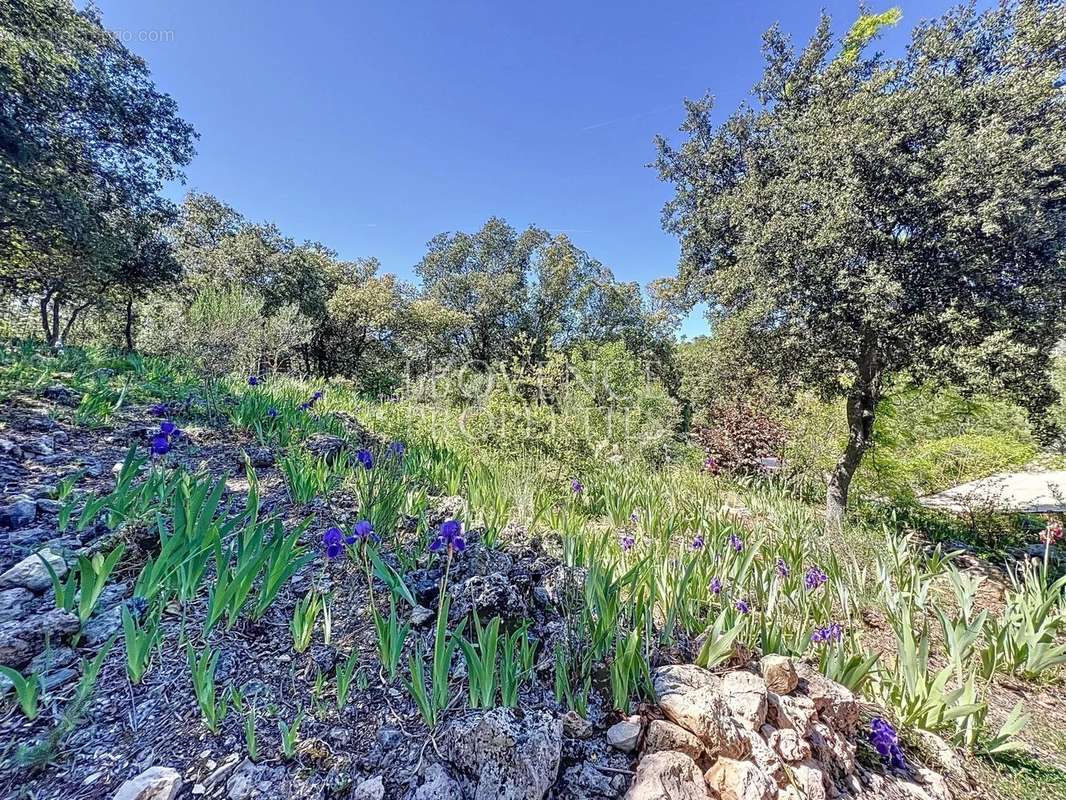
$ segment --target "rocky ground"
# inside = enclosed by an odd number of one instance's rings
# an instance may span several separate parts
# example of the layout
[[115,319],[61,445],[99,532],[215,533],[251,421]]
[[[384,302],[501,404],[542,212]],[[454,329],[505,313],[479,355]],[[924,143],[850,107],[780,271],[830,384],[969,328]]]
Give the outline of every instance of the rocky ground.
[[[652,665],[658,703],[625,715],[604,707],[596,690],[587,719],[559,707],[552,691],[551,643],[564,627],[561,593],[574,577],[532,538],[514,529],[503,548],[488,550],[475,541],[451,568],[452,613],[532,620],[530,635],[540,642],[535,679],[524,689],[518,709],[461,710],[465,691],[431,737],[403,685],[380,674],[365,577],[356,563],[318,559],[296,574],[261,621],[213,631],[209,643],[221,649],[216,682],[240,687],[246,706],[253,707],[259,759],[251,761],[245,745],[245,715],[231,710],[217,735],[205,730],[194,698],[184,651],[183,631],[202,629],[205,601],[168,608],[162,623],[162,643],[145,680],[135,687],[127,679],[121,637],[105,659],[93,696],[33,768],[17,763],[18,746],[45,742],[62,724],[87,661],[121,631],[121,611],[132,595],[132,581],[156,539],[146,525],[92,526],[79,533],[57,531],[57,483],[76,470],[85,474],[78,488],[107,491],[130,443],[142,445],[155,424],[144,409],[127,410],[106,429],[81,429],[69,422],[72,399],[58,386],[39,394],[17,396],[0,410],[0,662],[26,672],[31,668],[44,674],[42,713],[28,722],[7,694],[0,719],[4,761],[0,771],[0,796],[16,798],[346,798],[423,800],[581,798],[768,800],[883,797],[943,800],[968,791],[966,777],[947,747],[935,746],[926,766],[887,770],[865,733],[872,710],[803,663],[778,657],[733,664],[716,675],[687,663]],[[352,501],[343,495],[293,508],[271,452],[234,429],[189,426],[174,462],[228,477],[228,497],[238,509],[249,491],[242,472],[245,453],[258,465],[262,507],[293,524],[311,515],[305,541],[317,548],[326,525],[353,519]],[[77,555],[107,550],[121,540],[128,555],[84,627],[72,613],[56,609],[51,581],[38,553],[62,576]],[[334,596],[331,641],[294,653],[287,627],[294,605],[313,584]],[[441,565],[427,560],[404,577],[420,605],[412,614],[415,634],[428,649]],[[337,709],[332,689],[337,665],[353,648],[360,653],[359,677],[344,709]],[[277,721],[291,722],[304,711],[296,757],[285,761]],[[462,498],[437,497],[431,511],[436,523],[462,510]],[[324,447],[347,447],[345,440],[329,440]]]

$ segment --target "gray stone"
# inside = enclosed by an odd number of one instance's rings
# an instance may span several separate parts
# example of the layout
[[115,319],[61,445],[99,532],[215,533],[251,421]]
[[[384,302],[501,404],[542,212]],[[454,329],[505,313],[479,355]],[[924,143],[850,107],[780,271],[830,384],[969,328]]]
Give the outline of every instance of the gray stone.
[[625,800],[708,800],[709,795],[702,774],[694,761],[688,756],[680,752],[662,751],[645,756],[639,763],[632,785],[625,796]]
[[43,650],[46,640],[56,647],[64,636],[76,633],[80,627],[78,617],[72,613],[59,609],[52,609],[46,613],[32,615],[21,621],[11,621],[0,624],[0,663],[20,670]]
[[429,623],[436,618],[436,612],[433,610],[420,605],[415,605],[411,612],[410,618],[411,624],[415,627],[420,627]]
[[38,498],[36,501],[36,506],[38,513],[45,514],[58,514],[62,506],[57,500],[46,498]]
[[634,715],[611,726],[606,733],[607,742],[612,747],[626,753],[630,753],[635,750],[642,730],[641,716]]
[[785,728],[778,730],[773,730],[767,738],[768,744],[784,761],[793,763],[802,761],[811,757],[811,748],[808,742],[794,729]]
[[34,597],[33,593],[22,587],[14,587],[0,591],[0,622],[4,622],[21,619],[25,614],[27,609],[33,603]]
[[800,736],[806,736],[810,731],[817,713],[813,701],[806,696],[778,695],[772,692],[767,692],[767,721],[774,727],[780,729],[792,729],[798,732]]
[[6,589],[16,587],[21,587],[36,593],[41,593],[52,586],[50,575],[42,560],[46,560],[58,577],[63,578],[67,571],[67,566],[62,556],[51,550],[46,548],[28,556],[0,575],[0,589]]
[[845,687],[824,676],[813,666],[803,661],[798,661],[796,667],[800,680],[800,689],[809,697],[820,716],[840,732],[850,735],[855,731],[859,717],[859,704],[853,693]]
[[351,800],[384,800],[385,794],[385,788],[382,776],[379,775],[372,778],[360,782],[353,790],[350,796]]
[[[253,468],[265,468],[275,465],[275,454],[271,448],[263,446],[253,446],[245,448],[243,452],[249,463]],[[238,460],[241,467],[244,463],[244,457]]]
[[465,775],[471,786],[469,795],[476,800],[541,800],[555,781],[559,770],[562,742],[562,723],[546,711],[531,711],[523,714],[507,708],[496,708],[483,712],[472,712],[451,722],[440,739],[449,743],[446,754],[447,760]]
[[123,783],[114,796],[113,800],[171,800],[176,796],[182,785],[181,777],[177,771],[171,768],[154,766]]
[[462,793],[458,784],[441,764],[435,762],[426,769],[423,782],[414,793],[412,800],[462,800]]
[[24,495],[16,495],[6,504],[0,508],[0,528],[16,529],[24,527],[33,522],[37,514],[37,503],[31,498]]
[[569,710],[563,716],[562,720],[565,732],[568,737],[578,739],[587,739],[593,734],[593,726],[589,721],[582,717],[575,710]]
[[625,787],[619,788],[615,779],[597,769],[591,764],[587,762],[582,763],[572,766],[565,770],[561,782],[569,792],[569,797],[580,798],[600,797],[609,798],[616,798]]
[[510,580],[503,573],[493,572],[486,575],[475,575],[467,579],[454,589],[451,615],[452,619],[461,619],[476,611],[482,621],[486,621],[495,616],[499,616],[506,620],[522,620],[528,615],[525,603]]

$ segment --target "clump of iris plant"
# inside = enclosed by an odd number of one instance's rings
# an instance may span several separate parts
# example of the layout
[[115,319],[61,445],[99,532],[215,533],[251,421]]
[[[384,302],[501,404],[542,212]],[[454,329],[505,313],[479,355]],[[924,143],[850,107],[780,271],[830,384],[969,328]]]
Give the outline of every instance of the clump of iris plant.
[[340,556],[344,550],[343,546],[344,540],[343,533],[340,528],[334,526],[327,529],[323,535],[323,542],[327,558],[334,559]]
[[808,591],[812,591],[818,588],[828,581],[828,575],[816,565],[810,567],[806,572],[804,576],[804,586]]
[[736,552],[741,552],[744,548],[744,544],[743,539],[733,532],[727,540],[729,546]]
[[843,627],[838,623],[834,622],[818,628],[812,633],[811,638],[812,643],[819,644],[830,644],[838,642],[843,638]]
[[150,441],[150,449],[153,456],[162,456],[168,453],[174,444],[183,434],[176,424],[171,421],[167,420],[160,423],[159,431],[153,435]]
[[570,486],[571,484],[571,491],[573,495],[578,496],[582,495],[584,491],[584,484],[576,477],[571,479]]
[[778,576],[784,579],[788,578],[791,574],[791,570],[787,563],[782,558],[778,558],[776,562],[775,568]]
[[871,743],[881,756],[885,763],[892,767],[900,769],[905,769],[905,762],[902,750],[900,746],[897,732],[889,722],[880,717],[876,717],[871,720],[870,739]]
[[356,460],[361,466],[367,470],[373,469],[374,464],[373,456],[369,450],[364,448],[356,452]]

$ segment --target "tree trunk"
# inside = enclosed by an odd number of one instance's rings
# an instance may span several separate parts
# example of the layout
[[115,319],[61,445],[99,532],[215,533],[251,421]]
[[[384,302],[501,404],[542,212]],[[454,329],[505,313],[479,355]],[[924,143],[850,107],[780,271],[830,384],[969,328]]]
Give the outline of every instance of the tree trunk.
[[844,452],[831,474],[827,491],[825,515],[827,527],[837,530],[841,528],[847,505],[850,484],[873,437],[876,408],[880,395],[880,376],[874,365],[874,359],[872,355],[864,358],[860,368],[860,373],[847,398],[848,441]]
[[133,336],[134,318],[134,311],[133,296],[131,292],[127,297],[124,333],[126,351],[132,353],[134,350],[134,340]]

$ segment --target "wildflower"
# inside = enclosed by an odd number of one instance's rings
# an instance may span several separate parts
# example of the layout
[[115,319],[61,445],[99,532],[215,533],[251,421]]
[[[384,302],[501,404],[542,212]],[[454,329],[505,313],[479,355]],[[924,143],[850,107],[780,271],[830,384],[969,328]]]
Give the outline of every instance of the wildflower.
[[365,469],[369,470],[373,468],[374,464],[373,456],[369,450],[365,448],[362,448],[356,454],[356,459]]
[[275,407],[269,407],[267,410],[266,415],[268,418],[273,419],[277,418],[278,412]]
[[630,534],[626,533],[621,536],[619,542],[621,549],[627,552],[635,546],[635,538]]
[[705,471],[711,474],[718,474],[720,471],[720,466],[718,460],[712,456],[708,456],[705,462],[704,467]]
[[639,520],[639,514],[637,510],[631,511],[630,520],[631,523],[636,524]]
[[809,591],[813,591],[828,581],[828,577],[825,572],[821,570],[818,566],[811,566],[804,575],[804,582],[805,588]]
[[811,636],[811,641],[816,644],[828,644],[838,642],[843,638],[843,627],[838,623],[834,622],[816,629]]
[[178,429],[175,423],[171,421],[165,421],[160,424],[160,433],[169,437],[175,434]]
[[784,579],[789,577],[791,570],[787,563],[782,558],[778,558],[775,567],[778,576]]
[[749,614],[751,610],[749,604],[744,600],[738,600],[735,605],[736,610],[742,614],[745,615]]
[[312,394],[311,398],[311,402],[315,404],[319,400],[324,396],[324,390],[317,390]]
[[891,766],[903,769],[905,765],[902,750],[899,745],[898,734],[891,724],[882,718],[876,716],[871,722],[870,741],[886,763]]
[[741,537],[740,537],[734,533],[729,536],[727,541],[730,547],[736,552],[741,552],[744,547],[744,543]]
[[406,451],[406,446],[401,442],[397,441],[393,441],[389,446],[387,451],[390,456],[399,459],[403,457]]
[[377,538],[372,524],[369,520],[360,520],[354,525],[353,534],[346,539],[348,544],[353,544],[360,539],[364,541]]
[[584,490],[584,486],[582,482],[577,478],[571,478],[571,490],[574,495],[581,495]]
[[721,593],[723,589],[723,583],[719,577],[715,576],[711,580],[709,584],[709,589],[711,593],[717,595]]
[[165,455],[170,449],[170,441],[168,436],[162,433],[159,433],[152,437],[150,448],[153,455],[158,456]]
[[328,558],[332,559],[338,557],[343,551],[342,541],[343,537],[341,530],[336,527],[331,527],[323,534],[323,543],[325,546],[325,551]]
[[170,411],[168,403],[159,403],[150,407],[149,411],[153,416],[160,417],[168,416]]
[[255,375],[251,375],[248,379],[248,384],[254,387],[260,385],[260,378]]
[[705,543],[704,538],[700,535],[696,535],[693,539],[690,546],[692,550],[699,550],[703,548]]
[[1049,546],[1055,544],[1063,538],[1064,530],[1062,522],[1055,520],[1050,520],[1047,524],[1041,536],[1043,542]]
[[462,523],[456,520],[448,520],[442,524],[438,535],[430,544],[429,549],[433,552],[439,552],[446,549],[457,552],[462,552],[465,548],[466,544],[464,536]]

